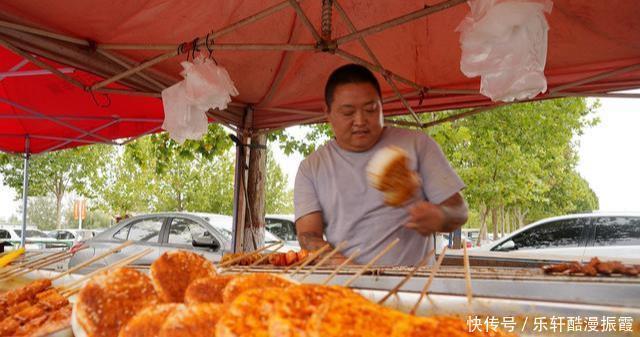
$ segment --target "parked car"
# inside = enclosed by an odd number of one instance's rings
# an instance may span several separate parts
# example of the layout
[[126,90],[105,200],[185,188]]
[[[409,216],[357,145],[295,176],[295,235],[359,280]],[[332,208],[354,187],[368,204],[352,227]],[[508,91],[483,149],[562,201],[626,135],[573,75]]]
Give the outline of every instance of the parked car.
[[[78,251],[69,261],[69,268],[77,265],[117,246],[128,240],[134,241],[133,245],[123,249],[82,270],[82,272],[87,272],[110,264],[148,248],[153,248],[151,253],[136,261],[133,265],[149,265],[162,254],[167,251],[179,249],[196,251],[212,261],[219,261],[223,253],[231,251],[232,233],[232,217],[224,215],[204,213],[158,213],[135,216],[124,220],[114,226],[98,234],[93,238],[84,242],[87,248]],[[284,241],[267,230],[265,236],[265,244],[269,244]],[[296,247],[286,245],[278,251],[287,251]]]
[[79,242],[87,240],[93,238],[96,234],[95,230],[77,229],[63,229],[59,230],[54,230],[47,233],[49,237],[53,238],[58,241],[65,244],[70,247]]
[[[28,226],[26,230],[25,249],[32,250],[54,248],[60,248],[64,246],[43,232],[32,226]],[[0,241],[5,246],[5,250],[10,250],[21,245],[22,226],[15,226],[0,226]]]
[[265,216],[266,227],[269,231],[286,241],[288,244],[299,247],[299,243],[297,240],[297,234],[295,224],[295,220],[294,215],[290,214],[269,214]]
[[585,262],[595,256],[608,259],[625,258],[640,258],[640,215],[604,213],[591,213],[589,214],[576,214],[545,219],[531,224],[492,244],[477,249],[479,250],[498,252],[512,252],[516,251],[535,252],[536,256],[559,257],[567,257]]

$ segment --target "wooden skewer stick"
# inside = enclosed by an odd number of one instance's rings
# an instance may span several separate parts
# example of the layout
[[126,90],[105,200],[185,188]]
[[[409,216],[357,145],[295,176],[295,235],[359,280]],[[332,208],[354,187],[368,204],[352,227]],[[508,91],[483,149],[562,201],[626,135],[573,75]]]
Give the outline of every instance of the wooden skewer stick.
[[323,281],[322,285],[325,285],[329,283],[337,274],[342,268],[348,264],[357,257],[360,253],[360,249],[358,248],[341,264]]
[[[331,248],[330,244],[327,244],[322,247],[314,252],[314,253],[309,255],[291,274],[290,276],[292,277],[297,274],[300,270],[308,265],[323,253],[327,250]],[[287,272],[287,269],[285,269],[285,272]]]
[[219,264],[218,267],[223,268],[232,265],[237,262],[250,255],[251,254],[256,254],[275,246],[281,244],[281,242],[277,242],[277,243],[262,247],[259,249],[252,252],[243,253],[239,256],[232,259]]
[[347,243],[347,241],[342,241],[328,254],[325,256],[317,263],[302,276],[300,280],[301,281],[305,279],[321,266],[325,263],[332,257],[336,254],[340,252],[340,251]]
[[469,257],[467,251],[466,245],[467,244],[463,245],[463,251],[464,255],[463,257],[465,273],[466,287],[466,292],[468,303],[469,304],[473,303],[472,302],[472,292],[471,281],[470,268]]
[[87,266],[97,261],[115,253],[116,252],[124,248],[133,244],[133,241],[125,241],[124,243],[90,259],[86,261],[81,263],[76,266],[69,269],[65,272],[62,273],[50,279],[53,281],[70,274]]
[[2,272],[0,272],[0,277],[4,277],[5,275],[14,273],[20,269],[25,270],[29,268],[33,265],[37,265],[43,263],[43,262],[63,255],[67,253],[66,251],[62,251],[46,256],[41,259],[36,259],[25,261],[19,265],[11,266],[3,268]]
[[400,240],[401,239],[397,238],[388,245],[370,261],[362,268],[350,279],[342,286],[347,287],[348,287],[356,280],[370,267],[378,260],[392,249]]
[[18,277],[26,274],[36,269],[58,262],[62,261],[71,257],[73,254],[68,253],[60,256],[53,259],[49,259],[40,263],[34,264],[28,267],[14,273],[10,273],[9,275],[4,275],[0,277],[0,281],[15,277]]
[[417,271],[421,267],[425,266],[434,254],[435,252],[435,248],[429,252],[422,260],[418,262],[406,276],[392,289],[380,300],[379,299],[378,304],[382,304],[390,297],[399,291],[399,290]]
[[70,290],[75,287],[80,285],[87,280],[97,274],[105,270],[125,266],[137,260],[153,251],[151,248],[147,248],[147,249],[128,257],[119,260],[112,264],[98,269],[68,284],[63,287],[67,290]]
[[442,251],[436,262],[435,266],[431,270],[430,275],[427,282],[423,288],[417,301],[410,312],[411,315],[415,315],[415,313],[425,295],[426,295],[431,284],[444,258],[447,247],[445,246]]

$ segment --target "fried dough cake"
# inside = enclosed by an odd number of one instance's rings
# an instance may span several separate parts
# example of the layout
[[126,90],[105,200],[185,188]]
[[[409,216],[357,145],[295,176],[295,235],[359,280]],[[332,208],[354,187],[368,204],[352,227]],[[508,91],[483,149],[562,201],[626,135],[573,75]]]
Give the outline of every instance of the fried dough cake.
[[200,303],[187,306],[182,305],[171,313],[166,319],[159,332],[156,336],[161,337],[211,337],[215,336],[216,324],[225,311],[221,304],[213,303]]
[[291,286],[283,291],[281,301],[276,302],[274,306],[273,312],[269,320],[269,332],[271,337],[304,337],[308,336],[306,331],[308,320],[318,308],[321,304],[331,301],[343,298],[348,298],[359,299],[365,301],[366,299],[357,294],[348,288],[335,286],[327,286],[307,284]]
[[420,180],[415,172],[410,170],[409,165],[409,157],[406,151],[396,146],[388,146],[376,152],[367,165],[367,175],[371,186],[379,190],[383,193],[385,204],[395,207],[400,206],[408,201],[414,196],[420,185]]
[[225,287],[222,294],[223,299],[223,303],[230,303],[234,301],[234,299],[245,291],[252,289],[270,287],[285,288],[295,284],[293,282],[281,276],[272,274],[262,273],[238,276],[229,281]]
[[183,303],[185,292],[190,283],[200,278],[214,276],[216,275],[215,267],[212,262],[195,253],[180,250],[165,253],[152,263],[150,270],[150,275],[155,289],[161,301],[166,302],[170,302]]
[[184,298],[185,304],[192,305],[190,304],[205,303],[223,303],[223,291],[227,284],[236,276],[226,275],[217,275],[196,280],[191,283],[186,290]]
[[227,310],[224,315],[220,318],[216,327],[216,337],[269,337],[269,318],[276,303],[282,299],[282,288],[259,288],[257,289],[247,290],[235,298],[231,305],[227,306]]
[[167,317],[184,305],[175,303],[168,303],[166,304],[160,304],[156,306],[148,307],[140,311],[132,318],[128,322],[120,331],[118,337],[157,337]]
[[100,273],[89,280],[79,293],[73,310],[72,321],[72,326],[75,336],[80,337],[90,336],[95,337],[117,337],[119,332],[137,312],[148,306],[157,304],[159,300],[150,279],[144,273],[128,268],[118,268]]
[[319,307],[312,315],[307,325],[307,335],[310,337],[387,337],[391,335],[396,320],[401,317],[400,313],[357,298],[350,297],[326,302]]

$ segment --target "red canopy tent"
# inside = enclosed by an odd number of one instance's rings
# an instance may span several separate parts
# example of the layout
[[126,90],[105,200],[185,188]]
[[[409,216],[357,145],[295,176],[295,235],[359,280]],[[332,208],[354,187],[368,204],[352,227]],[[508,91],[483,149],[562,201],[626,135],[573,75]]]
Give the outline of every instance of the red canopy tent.
[[[0,51],[0,73],[43,69],[57,74],[6,78],[0,81],[0,150],[26,153],[25,138],[29,136],[30,154],[97,142],[113,142],[117,139],[159,131],[162,118],[160,91],[179,80],[180,62],[193,52],[193,46],[206,53],[210,50],[217,62],[228,70],[240,93],[226,111],[209,111],[212,119],[236,129],[245,138],[287,126],[324,121],[322,85],[329,72],[341,64],[355,62],[367,65],[379,75],[383,86],[386,115],[409,114],[459,108],[478,108],[446,120],[467,116],[497,105],[478,93],[479,80],[466,78],[460,71],[459,33],[454,30],[469,10],[464,0],[379,1],[347,0],[194,1],[184,2],[155,0],[127,2],[62,0],[46,4],[35,0],[7,0],[0,3],[0,43],[6,50]],[[535,99],[569,96],[607,96],[636,97],[613,92],[640,87],[640,2],[633,0],[597,1],[557,0],[548,19],[550,29],[546,73],[549,90]],[[57,71],[65,67],[73,67],[73,73]]]

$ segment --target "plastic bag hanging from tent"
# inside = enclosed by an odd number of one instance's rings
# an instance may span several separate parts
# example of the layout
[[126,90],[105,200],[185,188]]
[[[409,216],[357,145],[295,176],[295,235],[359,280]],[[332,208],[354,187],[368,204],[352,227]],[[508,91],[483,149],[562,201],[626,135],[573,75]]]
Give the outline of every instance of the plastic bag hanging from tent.
[[210,109],[226,109],[231,100],[231,96],[237,96],[238,92],[227,71],[223,68],[215,65],[213,61],[200,56],[192,62],[182,62],[183,70],[181,75],[186,79],[162,91],[162,96],[165,115],[165,119],[162,127],[169,132],[171,138],[180,143],[187,139],[201,139],[206,132],[208,123],[206,112]]
[[509,102],[515,100],[530,99],[547,90],[547,82],[544,74],[547,52],[547,39],[548,25],[543,12],[549,13],[553,5],[552,0],[473,0],[468,2],[472,11],[465,17],[456,30],[461,32],[460,42],[462,51],[461,70],[467,77],[481,76],[480,93],[496,101]]

